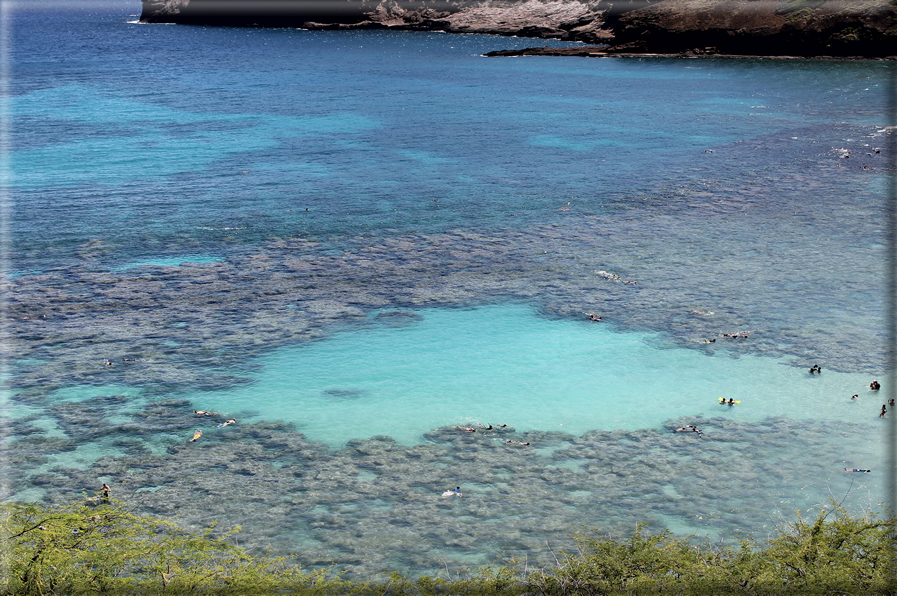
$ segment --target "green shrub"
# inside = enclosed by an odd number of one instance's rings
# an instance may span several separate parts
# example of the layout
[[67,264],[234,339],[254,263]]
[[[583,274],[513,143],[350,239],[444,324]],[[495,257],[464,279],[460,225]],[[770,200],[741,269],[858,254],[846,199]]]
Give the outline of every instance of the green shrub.
[[603,536],[588,530],[575,534],[576,552],[559,554],[556,566],[532,571],[515,562],[458,573],[446,579],[427,576],[414,579],[396,572],[383,582],[351,582],[327,569],[306,573],[283,557],[254,557],[229,542],[230,535],[215,537],[210,529],[199,535],[185,533],[170,523],[129,513],[120,503],[92,500],[56,509],[28,502],[2,505],[3,562],[0,593],[25,596],[143,594],[263,595],[274,594],[317,595],[359,594],[389,596],[484,595],[489,596],[651,594],[662,592],[685,594],[894,594],[895,585],[891,569],[895,536],[894,518],[854,517],[837,503],[810,522],[801,517],[782,528],[777,536],[762,545],[750,540],[727,546],[694,543],[696,537],[676,538],[670,532],[648,533],[642,524],[629,536]]

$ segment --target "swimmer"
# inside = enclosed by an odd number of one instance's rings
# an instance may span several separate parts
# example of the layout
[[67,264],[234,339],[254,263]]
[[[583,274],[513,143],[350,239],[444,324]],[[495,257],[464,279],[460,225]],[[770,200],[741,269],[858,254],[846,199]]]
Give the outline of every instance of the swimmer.
[[888,401],[888,405],[892,407],[892,409],[895,405],[895,400],[896,399],[892,398]]
[[878,381],[874,380],[870,385],[870,390],[876,391],[880,389],[880,385]]
[[872,471],[869,469],[861,469],[849,468],[845,468],[843,469],[847,472],[868,473]]
[[814,366],[809,369],[809,374],[812,374],[817,373],[817,374],[821,373],[821,368],[817,365],[812,365]]
[[858,397],[858,395],[856,394],[852,395],[851,398],[852,400],[856,400]]
[[883,418],[886,416],[887,410],[885,403],[884,405],[883,403],[882,408],[879,417],[882,418]]
[[202,432],[201,430],[196,430],[192,438],[189,442],[194,442],[201,437],[203,433]]
[[442,493],[443,498],[444,497],[451,497],[456,496],[461,497],[462,495],[460,491],[460,487],[456,487],[456,489],[449,489]]
[[691,425],[687,425],[679,428],[674,432],[693,432],[697,433],[699,437],[702,437],[703,433],[700,429],[695,426]]
[[729,398],[727,402],[726,401],[727,405],[731,406],[735,404],[735,402],[733,398]]
[[716,339],[715,338],[713,339],[706,339],[701,342],[703,343],[707,343],[707,344],[711,343],[715,343]]
[[230,419],[226,421],[223,423],[218,424],[218,428],[222,428],[232,424],[234,424],[238,421],[234,418],[235,419]]
[[487,426],[486,426],[481,423],[477,423],[485,430],[493,430],[493,426],[491,424]]
[[600,322],[602,321],[602,317],[600,317],[593,313],[587,313],[589,320],[595,322]]
[[470,427],[456,426],[457,429],[463,430],[469,433],[475,433],[476,431],[476,429]]
[[220,415],[216,412],[208,411],[197,410],[193,410],[193,413],[199,416],[207,416]]

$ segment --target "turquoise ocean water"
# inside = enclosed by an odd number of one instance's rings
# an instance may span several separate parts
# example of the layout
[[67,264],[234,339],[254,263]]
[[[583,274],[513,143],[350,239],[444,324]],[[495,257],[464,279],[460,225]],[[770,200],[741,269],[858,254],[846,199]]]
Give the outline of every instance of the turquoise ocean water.
[[[361,577],[392,569],[428,572],[515,556],[550,561],[546,543],[563,548],[580,525],[624,533],[640,522],[716,540],[771,531],[779,520],[841,500],[853,510],[875,509],[883,499],[885,425],[878,412],[889,391],[884,348],[887,168],[886,64],[877,61],[686,59],[483,58],[484,51],[532,46],[533,40],[494,36],[140,25],[138,1],[88,3],[44,2],[16,4],[5,24],[8,37],[6,224],[11,242],[5,277],[7,334],[4,379],[5,498],[67,501],[106,483],[137,510],[172,517],[187,527],[242,525],[242,544],[293,553],[307,566],[334,563]],[[463,486],[463,499],[442,499],[443,489]],[[704,434],[671,432],[685,424],[698,424]],[[867,389],[873,378],[886,384],[880,393]]]

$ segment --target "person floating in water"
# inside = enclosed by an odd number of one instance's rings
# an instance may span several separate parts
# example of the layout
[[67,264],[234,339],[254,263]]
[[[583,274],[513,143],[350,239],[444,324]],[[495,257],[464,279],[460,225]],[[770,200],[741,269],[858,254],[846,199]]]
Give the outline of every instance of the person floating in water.
[[887,411],[887,406],[884,404],[883,403],[879,417],[883,419],[886,415]]
[[211,411],[195,410],[193,410],[193,413],[199,416],[214,416],[219,415],[219,413]]
[[855,400],[858,399],[858,394],[855,394],[851,396],[851,400]]
[[469,433],[475,433],[476,429],[474,428],[461,426],[459,425],[455,427],[461,430],[463,430]]
[[869,473],[872,471],[869,469],[861,469],[849,468],[845,468],[843,469],[847,472]]
[[194,433],[193,437],[191,438],[189,442],[194,442],[198,440],[202,435],[203,434],[201,430],[196,430]]
[[442,493],[443,498],[444,497],[451,497],[455,496],[462,497],[462,493],[460,492],[460,488],[459,486],[454,489],[449,489]]
[[817,365],[812,365],[814,366],[810,368],[808,372],[811,374],[815,374],[813,373],[819,374],[821,373],[821,369],[822,368]]
[[512,444],[524,446],[528,446],[532,444],[528,442],[521,442],[508,439],[505,439],[504,442],[508,444]]
[[218,428],[222,428],[232,424],[234,424],[238,421],[234,418],[232,418],[222,423],[218,424]]
[[880,385],[878,381],[874,380],[870,385],[870,390],[876,391],[880,390]]
[[693,432],[697,433],[699,437],[702,437],[703,433],[700,429],[693,425],[687,425],[676,429],[674,432]]
[[589,320],[593,322],[601,322],[603,319],[599,316],[593,313],[587,313]]

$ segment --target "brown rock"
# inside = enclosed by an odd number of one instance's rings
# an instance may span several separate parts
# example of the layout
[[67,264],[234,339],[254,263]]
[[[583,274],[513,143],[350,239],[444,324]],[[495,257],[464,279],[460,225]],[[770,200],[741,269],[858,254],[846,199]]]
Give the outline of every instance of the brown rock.
[[897,8],[888,0],[657,0],[626,6],[624,11],[613,5],[606,16],[606,26],[614,31],[615,42],[612,52],[681,53],[774,56],[839,56],[884,57],[897,54]]

